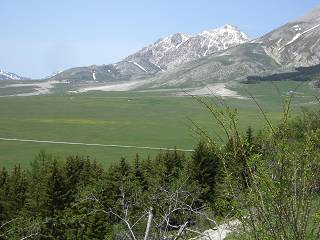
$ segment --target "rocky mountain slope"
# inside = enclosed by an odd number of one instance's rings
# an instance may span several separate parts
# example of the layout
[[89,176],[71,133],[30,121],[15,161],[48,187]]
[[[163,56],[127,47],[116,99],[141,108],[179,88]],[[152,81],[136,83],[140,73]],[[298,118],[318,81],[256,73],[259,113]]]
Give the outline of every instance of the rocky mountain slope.
[[163,70],[174,67],[186,62],[192,61],[219,51],[228,49],[229,48],[249,41],[249,37],[234,26],[226,25],[216,29],[203,31],[199,34],[194,36],[190,36],[180,33],[175,34],[160,40],[149,46],[126,58],[125,61],[137,61],[135,62],[147,61],[157,66]]
[[0,80],[27,80],[27,78],[19,76],[19,75],[9,72],[7,72],[3,70],[0,69]]
[[262,44],[267,54],[276,60],[279,64],[291,67],[310,66],[315,65],[320,63],[320,8],[317,8],[304,16],[277,29],[256,40],[255,42]]
[[270,74],[277,70],[281,67],[274,59],[267,55],[260,44],[252,43],[246,43],[230,49],[216,53],[210,55],[178,66],[148,80],[145,84],[139,87],[144,89],[155,88],[188,88],[201,87],[219,82],[225,82],[239,80],[245,80],[246,76],[252,75],[258,73]]
[[50,77],[51,80],[67,80],[72,82],[83,81],[90,81],[88,82],[97,81],[110,81],[108,82],[117,81],[125,81],[139,79],[144,79],[152,76],[161,70],[158,67],[148,62],[141,61],[140,63],[133,61],[122,61],[116,64],[102,65],[99,66],[95,65],[87,67],[79,67],[68,69],[64,71],[58,73]]
[[125,58],[124,60],[114,64],[98,66],[82,67],[69,69],[53,76],[52,79],[59,80],[82,80],[91,81],[95,80],[100,81],[124,81],[149,78],[156,73],[161,72],[179,65],[211,54],[249,41],[248,36],[235,27],[230,25],[226,25],[220,28],[205,31],[195,36],[190,36],[180,33],[175,34],[157,41],[149,46],[144,48],[136,53]]
[[272,78],[285,77],[288,73],[290,78],[295,80],[304,78],[308,76],[308,80],[315,76],[314,72],[306,74],[305,70],[301,72],[296,70],[297,67],[309,67],[320,63],[320,7],[308,13],[304,16],[277,29],[259,38],[248,43],[242,44],[204,57],[200,59],[182,64],[171,70],[170,69],[159,76],[154,77],[141,88],[192,87],[199,87],[218,82],[225,82],[239,80],[253,79],[252,76],[256,79],[258,75],[268,80],[268,74]]

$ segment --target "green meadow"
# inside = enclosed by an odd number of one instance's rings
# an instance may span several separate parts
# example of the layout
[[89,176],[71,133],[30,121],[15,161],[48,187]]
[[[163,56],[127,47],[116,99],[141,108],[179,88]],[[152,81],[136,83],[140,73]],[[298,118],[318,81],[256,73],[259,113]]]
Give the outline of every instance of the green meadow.
[[[161,92],[91,92],[83,94],[57,94],[23,97],[0,97],[0,138],[12,138],[71,142],[125,145],[170,148],[192,149],[199,140],[199,136],[194,132],[191,120],[212,135],[218,134],[222,136],[222,131],[204,107],[191,97],[176,96],[174,92],[168,91]],[[137,152],[144,157],[157,154],[160,150],[73,145],[41,143],[0,141],[0,166],[12,168],[16,163],[28,168],[30,162],[41,149],[48,152],[61,157],[72,154],[78,154],[97,159],[103,166],[107,166],[112,162],[124,157],[131,160]],[[279,82],[273,83],[268,82],[256,84],[238,84],[230,87],[244,96],[254,95],[256,100],[264,110],[274,124],[281,119],[282,99],[279,95],[286,96],[300,84],[292,101],[293,115],[298,113],[302,107],[310,107],[314,106],[315,96],[319,96],[319,90],[311,88],[308,83],[286,82]],[[239,112],[239,124],[243,131],[250,125],[256,131],[264,127],[265,122],[256,104],[249,96],[248,99],[225,99],[224,101]]]

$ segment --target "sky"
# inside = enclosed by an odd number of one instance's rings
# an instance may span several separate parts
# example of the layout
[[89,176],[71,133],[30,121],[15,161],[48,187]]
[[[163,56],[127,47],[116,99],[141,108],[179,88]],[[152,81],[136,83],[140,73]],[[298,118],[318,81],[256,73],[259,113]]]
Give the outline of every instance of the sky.
[[165,36],[178,32],[189,34],[196,34],[207,29],[212,29],[227,24],[233,24],[252,38],[260,36],[288,22],[293,20],[320,5],[319,0],[168,0],[30,0],[0,0],[0,69],[16,73],[26,77],[37,78],[44,77],[52,73],[72,67],[114,63]]

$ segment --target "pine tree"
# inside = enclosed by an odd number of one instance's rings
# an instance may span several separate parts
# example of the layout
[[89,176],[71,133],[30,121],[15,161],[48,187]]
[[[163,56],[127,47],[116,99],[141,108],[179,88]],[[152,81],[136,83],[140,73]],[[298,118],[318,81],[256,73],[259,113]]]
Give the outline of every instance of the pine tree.
[[50,218],[47,218],[45,224],[45,225],[42,229],[41,235],[46,236],[46,239],[55,240],[65,240],[67,239],[65,235],[66,233],[66,227],[62,220],[62,217],[58,216],[54,216]]
[[218,155],[210,146],[210,145],[203,141],[201,141],[197,146],[191,158],[188,168],[189,175],[191,181],[195,181],[201,189],[200,199],[202,202],[206,202],[213,203],[216,193],[216,188],[218,181],[219,174],[222,174],[220,159]]
[[84,166],[84,161],[81,157],[77,156],[69,156],[71,157],[67,157],[64,165],[65,183],[66,194],[65,197],[65,204],[70,204],[75,200],[75,196],[77,192],[77,188],[79,183],[80,183],[81,174],[83,170]]
[[91,214],[88,218],[86,224],[86,230],[83,234],[82,239],[87,240],[103,240],[106,238],[104,238],[106,233],[108,221],[107,223],[107,216],[105,213],[99,212],[94,213],[96,214]]
[[145,189],[147,188],[147,184],[145,180],[145,178],[142,167],[140,159],[138,154],[136,154],[134,161],[134,167],[133,171],[134,177],[138,182],[141,186],[142,187]]
[[4,167],[0,172],[0,221],[1,223],[8,219],[9,210],[8,193],[8,173]]
[[50,166],[52,160],[50,155],[47,155],[42,151],[35,159],[31,164],[31,168],[29,172],[28,177],[29,186],[26,194],[27,196],[25,207],[28,213],[31,217],[36,217],[40,215],[44,217],[47,213],[46,209],[47,193],[47,184],[49,176]]
[[128,176],[130,173],[131,168],[130,165],[124,157],[121,157],[120,162],[118,167],[119,169],[118,168],[119,173],[122,177],[123,178],[129,177]]
[[57,160],[54,160],[51,167],[51,170],[47,185],[47,197],[48,195],[47,204],[47,208],[49,216],[54,216],[58,211],[62,211],[65,207],[67,202],[66,201],[66,197],[67,191],[64,177],[60,168],[59,168]]
[[167,172],[170,177],[170,178],[177,179],[179,176],[182,169],[183,164],[182,164],[185,159],[183,154],[179,154],[176,149],[172,152],[167,152],[165,155],[165,160],[166,168]]
[[22,170],[20,165],[17,166],[16,165],[10,175],[8,183],[9,189],[9,200],[12,204],[13,209],[14,214],[18,213],[18,211],[22,209],[25,203],[26,198],[26,194],[28,183],[26,176],[26,171]]

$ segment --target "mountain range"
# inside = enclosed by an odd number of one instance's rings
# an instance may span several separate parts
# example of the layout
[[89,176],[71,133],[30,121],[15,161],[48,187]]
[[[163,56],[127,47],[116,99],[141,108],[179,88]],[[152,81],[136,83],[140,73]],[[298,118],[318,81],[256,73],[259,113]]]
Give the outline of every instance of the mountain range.
[[58,80],[93,80],[93,71],[95,74],[95,78],[99,81],[119,81],[143,79],[150,78],[160,73],[166,72],[167,70],[175,68],[180,65],[209,55],[216,52],[230,48],[249,41],[249,37],[234,26],[226,25],[217,29],[204,31],[194,36],[190,36],[182,33],[177,33],[159,40],[156,42],[125,58],[123,61],[113,64],[98,66],[82,67],[69,69],[54,76],[53,79]]
[[99,82],[123,82],[129,81],[140,83],[135,84],[135,88],[156,88],[199,87],[218,82],[240,81],[252,76],[266,76],[291,72],[296,72],[296,68],[303,67],[308,67],[320,64],[320,8],[316,8],[304,16],[286,24],[261,37],[251,40],[246,34],[236,27],[228,24],[219,28],[205,31],[193,36],[181,33],[177,33],[161,39],[116,63],[106,65],[71,68],[51,76],[49,80],[65,80],[72,82],[94,81]]
[[190,36],[180,33],[175,34],[160,40],[149,46],[126,58],[125,61],[129,61],[140,62],[147,61],[157,66],[161,70],[167,70],[168,68],[172,68],[184,63],[207,56],[211,54],[249,41],[249,37],[234,26],[226,25],[217,29],[203,31],[199,34],[195,36]]
[[291,72],[296,72],[296,68],[301,67],[309,67],[320,63],[320,7],[302,17],[279,28],[257,39],[252,40],[224,50],[212,53],[210,55],[185,63],[152,78],[143,87],[151,88],[192,87],[200,87],[219,82],[225,82],[239,80],[245,80],[249,77],[258,75],[263,76]]
[[5,71],[0,69],[0,80],[27,80],[29,79],[18,75],[14,73],[8,72]]

